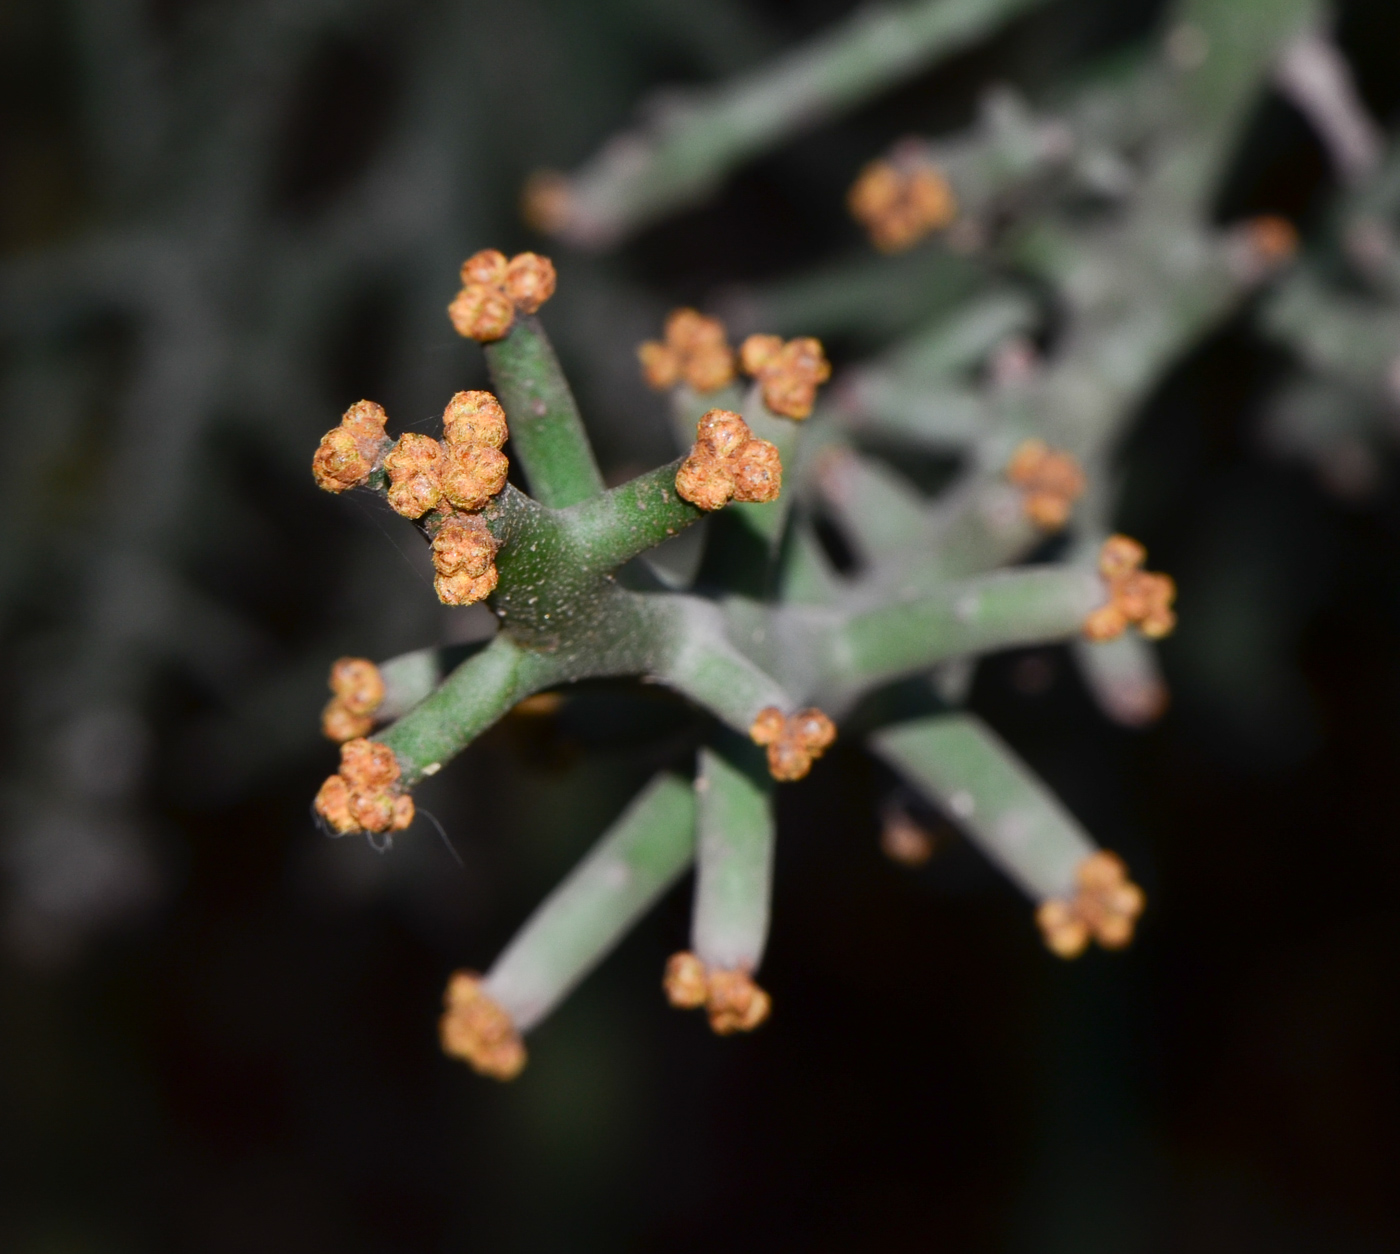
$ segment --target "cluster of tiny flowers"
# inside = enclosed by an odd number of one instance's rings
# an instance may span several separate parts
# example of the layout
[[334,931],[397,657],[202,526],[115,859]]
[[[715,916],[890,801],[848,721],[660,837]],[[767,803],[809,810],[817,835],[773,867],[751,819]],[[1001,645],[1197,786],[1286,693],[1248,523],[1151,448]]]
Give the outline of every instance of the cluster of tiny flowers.
[[386,418],[384,410],[373,402],[361,400],[349,408],[344,414],[339,425],[323,436],[313,457],[312,470],[317,485],[325,491],[336,493],[364,484],[380,463],[388,440],[385,430]]
[[550,259],[527,251],[508,260],[499,250],[487,249],[478,252],[463,263],[460,274],[463,287],[447,310],[453,326],[462,337],[484,342],[499,340],[509,332],[517,314],[533,314],[554,294],[557,275]]
[[831,368],[820,341],[810,337],[801,337],[784,342],[780,336],[756,334],[746,338],[740,350],[740,364],[743,372],[758,381],[765,405],[772,413],[796,420],[804,420],[812,412],[818,387],[830,378]]
[[1073,958],[1082,953],[1092,938],[1105,948],[1123,948],[1131,941],[1137,919],[1144,907],[1145,899],[1141,889],[1129,879],[1123,861],[1110,851],[1100,850],[1084,859],[1075,871],[1076,892],[1071,900],[1051,899],[1042,903],[1036,917],[1048,947],[1060,957]]
[[379,834],[404,830],[413,822],[414,802],[399,787],[400,767],[392,750],[384,744],[357,737],[341,745],[341,761],[339,771],[324,782],[315,799],[315,811],[337,835],[361,832]]
[[406,433],[384,461],[389,480],[388,500],[392,507],[407,518],[418,518],[433,509],[439,512],[432,548],[436,591],[443,604],[466,605],[482,600],[496,587],[495,542],[478,514],[505,486],[510,463],[500,449],[508,435],[505,413],[491,392],[468,391],[455,394],[443,412],[443,442],[422,435]]
[[787,717],[776,707],[770,706],[760,711],[750,729],[750,736],[754,743],[765,747],[770,774],[777,780],[787,782],[799,780],[807,776],[813,762],[836,740],[836,728],[831,719],[819,709],[809,708]]
[[527,1059],[525,1046],[508,1013],[482,990],[480,977],[471,972],[457,971],[450,978],[444,997],[445,1008],[439,1024],[440,1038],[444,1052],[470,1064],[478,1073],[503,1081],[513,1079],[523,1068]]
[[1130,624],[1136,624],[1143,635],[1155,640],[1169,634],[1177,621],[1171,605],[1175,597],[1175,584],[1169,576],[1141,570],[1147,553],[1142,545],[1126,536],[1114,535],[1107,539],[1100,550],[1098,568],[1109,589],[1110,602],[1090,614],[1084,625],[1084,633],[1090,640],[1101,641],[1117,638]]
[[1006,466],[1006,478],[1023,492],[1023,510],[1033,523],[1046,530],[1059,530],[1067,522],[1074,503],[1085,490],[1085,477],[1077,462],[1070,454],[1050,448],[1042,439],[1030,439],[1020,443]]
[[646,341],[638,347],[638,356],[645,380],[650,387],[659,391],[666,390],[683,381],[698,394],[712,392],[731,383],[735,374],[735,354],[728,342],[724,325],[721,321],[702,315],[694,309],[681,308],[673,311],[666,320],[663,341]]
[[385,685],[379,669],[372,661],[362,658],[342,657],[332,665],[329,682],[333,697],[323,710],[322,729],[327,738],[340,743],[368,735],[374,724],[373,715],[385,698]]
[[705,1008],[713,1031],[721,1035],[752,1030],[766,1020],[771,1010],[770,996],[743,970],[708,969],[698,956],[690,952],[678,952],[669,959],[662,985],[672,1006],[684,1009]]
[[885,253],[906,250],[927,235],[948,226],[957,215],[957,202],[948,181],[936,167],[923,162],[898,165],[886,160],[876,160],[865,167],[848,194],[848,206],[852,214],[866,229],[876,247]]
[[718,510],[730,500],[759,503],[775,500],[781,494],[782,468],[779,450],[771,442],[754,437],[746,422],[735,412],[713,408],[699,419],[695,444],[676,475],[675,486],[681,498],[706,511]]

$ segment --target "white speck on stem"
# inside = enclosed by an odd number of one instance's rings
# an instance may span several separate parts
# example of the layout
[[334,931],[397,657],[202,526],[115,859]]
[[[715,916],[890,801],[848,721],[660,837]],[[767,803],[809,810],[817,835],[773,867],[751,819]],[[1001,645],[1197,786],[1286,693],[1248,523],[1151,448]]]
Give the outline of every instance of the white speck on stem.
[[425,777],[434,775],[441,770],[442,764],[439,762],[434,762],[422,767],[421,774]]

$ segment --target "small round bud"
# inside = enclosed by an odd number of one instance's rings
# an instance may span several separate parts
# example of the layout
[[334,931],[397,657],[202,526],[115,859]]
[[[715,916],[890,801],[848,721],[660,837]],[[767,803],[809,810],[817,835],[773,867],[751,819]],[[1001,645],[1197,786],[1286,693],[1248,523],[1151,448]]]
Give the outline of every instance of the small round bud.
[[836,729],[833,721],[818,708],[809,708],[798,712],[787,720],[786,732],[801,746],[814,754],[820,754],[833,743],[836,737]]
[[343,428],[337,427],[324,434],[313,457],[312,470],[316,483],[322,490],[337,493],[364,483],[372,470],[372,462],[364,457],[354,436]]
[[470,444],[453,446],[440,479],[442,494],[458,509],[470,512],[481,510],[505,487],[509,466],[508,458],[496,448],[483,444]]
[[460,273],[461,280],[464,285],[478,284],[499,287],[505,282],[508,263],[506,256],[496,249],[483,249],[469,257],[462,265]]
[[668,390],[678,382],[681,376],[682,360],[680,355],[666,344],[656,341],[647,341],[638,346],[637,353],[644,380],[649,387],[658,391]]
[[355,713],[346,708],[339,698],[334,698],[324,707],[321,724],[323,733],[328,739],[338,743],[366,736],[373,728],[374,720],[369,716]]
[[444,438],[448,445],[483,444],[499,449],[509,437],[505,413],[496,397],[488,391],[465,391],[456,393],[447,404],[443,416]]
[[459,335],[481,342],[491,342],[503,338],[509,331],[515,316],[515,306],[507,295],[497,287],[481,283],[470,283],[464,287],[448,308],[449,317]]
[[440,1021],[440,1037],[443,1051],[468,1063],[480,1074],[503,1081],[513,1079],[524,1067],[526,1060],[525,1046],[508,1013],[482,989],[480,978],[472,973],[459,970],[450,978],[444,997],[445,1011]]
[[1043,902],[1036,914],[1036,921],[1041,930],[1047,947],[1059,957],[1069,959],[1079,956],[1087,947],[1091,938],[1087,925],[1076,916],[1068,903],[1054,899]]
[[730,460],[730,469],[734,482],[734,499],[741,502],[764,503],[779,499],[782,483],[782,465],[778,448],[768,440],[750,439],[741,446]]
[[1110,604],[1095,610],[1087,617],[1083,626],[1083,632],[1086,638],[1095,642],[1102,642],[1114,639],[1123,633],[1128,625],[1128,619],[1116,605]]
[[763,334],[752,334],[745,339],[740,350],[741,367],[745,374],[755,376],[780,353],[783,347],[783,341],[780,336]]
[[794,782],[806,777],[812,765],[813,755],[807,749],[794,739],[784,736],[767,747],[767,758],[770,775],[779,782]]
[[933,837],[902,808],[890,808],[883,816],[880,839],[880,849],[892,861],[911,867],[921,866],[932,857],[935,845]]
[[757,985],[747,972],[739,970],[726,971],[710,971],[707,981],[707,1007],[711,1029],[718,1034],[725,1035],[740,1031],[751,1031],[767,1019],[771,1010],[771,1000],[767,992]]
[[706,973],[703,963],[695,954],[683,951],[672,955],[667,963],[663,983],[664,990],[671,1005],[678,1008],[691,1009],[704,1005],[707,997]]
[[378,668],[371,660],[363,658],[344,657],[337,660],[330,670],[329,687],[350,714],[369,715],[382,703],[385,695],[385,684]]
[[749,734],[754,743],[764,746],[774,743],[783,733],[786,721],[782,713],[777,707],[769,706],[760,711],[750,728]]
[[682,465],[676,476],[675,485],[680,497],[706,512],[717,510],[727,503],[734,493],[734,478],[723,461],[697,447]]
[[351,794],[347,783],[338,773],[325,779],[314,801],[314,809],[336,834],[341,835],[357,830],[357,824],[350,811]]
[[1130,624],[1136,624],[1145,637],[1156,639],[1168,635],[1175,626],[1176,616],[1172,607],[1176,592],[1174,581],[1166,575],[1140,570],[1147,554],[1142,546],[1126,536],[1114,535],[1104,542],[1099,555],[1099,572],[1108,586],[1109,603],[1091,613],[1084,623],[1084,633],[1090,640],[1101,641],[1115,638]]
[[551,259],[527,251],[512,258],[506,270],[504,281],[504,290],[517,309],[524,314],[533,314],[553,295],[556,287],[556,273]]
[[750,429],[741,416],[734,412],[722,409],[711,409],[704,414],[697,423],[696,445],[717,459],[728,459],[752,438]]
[[339,773],[352,788],[369,789],[388,787],[399,779],[400,768],[392,749],[382,743],[362,738],[349,741],[341,745],[341,763]]
[[493,564],[483,574],[476,576],[465,573],[437,576],[434,581],[434,589],[442,603],[451,606],[465,606],[475,604],[486,599],[496,588],[499,578],[497,569]]
[[389,826],[390,831],[404,831],[411,825],[415,816],[415,805],[411,796],[403,793],[394,798],[391,820]]
[[464,574],[474,578],[484,575],[493,563],[497,545],[485,524],[477,517],[461,518],[455,517],[448,520],[438,531],[432,542],[431,550],[434,569],[440,575]]
[[1139,569],[1145,560],[1146,550],[1141,544],[1124,535],[1113,535],[1106,540],[1100,550],[1098,565],[1101,576],[1111,582],[1120,580]]
[[1272,265],[1277,265],[1289,260],[1296,254],[1298,247],[1298,232],[1289,220],[1278,215],[1260,215],[1249,220],[1246,224],[1247,238],[1251,247],[1263,261]]
[[407,518],[417,518],[438,506],[442,495],[439,479],[443,457],[442,445],[430,437],[415,433],[405,433],[385,458],[384,465],[390,481],[387,497],[390,506]]

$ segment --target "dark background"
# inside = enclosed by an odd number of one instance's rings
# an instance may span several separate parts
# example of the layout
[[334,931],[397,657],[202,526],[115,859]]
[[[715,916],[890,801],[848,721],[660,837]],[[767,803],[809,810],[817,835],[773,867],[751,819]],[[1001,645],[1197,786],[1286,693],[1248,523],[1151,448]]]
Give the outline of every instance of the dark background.
[[[1133,734],[1103,721],[1059,650],[1000,657],[982,667],[972,702],[1144,882],[1151,904],[1132,950],[1063,964],[1040,946],[1027,904],[944,825],[933,862],[910,872],[878,853],[878,811],[893,782],[853,747],[838,747],[804,784],[784,789],[773,935],[763,977],[776,1013],[752,1039],[719,1039],[663,1003],[658,975],[687,932],[687,881],[535,1035],[524,1076],[502,1088],[441,1057],[434,1025],[447,972],[484,964],[645,778],[646,703],[604,697],[502,724],[421,792],[466,864],[417,829],[388,856],[316,832],[307,805],[335,754],[315,733],[327,664],[346,651],[381,658],[480,625],[435,605],[412,533],[390,514],[316,493],[306,468],[318,434],[361,394],[382,400],[397,426],[427,425],[451,391],[483,380],[480,357],[442,318],[461,258],[478,247],[546,247],[519,224],[513,201],[529,169],[578,164],[657,86],[727,75],[842,16],[844,0],[401,2],[393,0],[7,0],[0,9],[0,413],[9,469],[0,520],[7,894],[0,975],[0,1248],[18,1253],[466,1250],[1373,1251],[1400,1249],[1400,841],[1400,505],[1391,474],[1363,498],[1331,496],[1307,467],[1272,459],[1257,434],[1260,406],[1287,363],[1239,318],[1165,378],[1125,450],[1129,487],[1120,521],[1179,582],[1182,627],[1162,650],[1175,701],[1159,727]],[[743,169],[708,206],[670,219],[601,260],[554,249],[562,290],[545,312],[612,478],[671,456],[660,406],[636,381],[631,349],[679,301],[713,301],[864,248],[841,203],[855,170],[899,134],[965,124],[987,82],[1008,79],[1035,93],[1152,26],[1156,5],[1068,0],[1019,22],[982,48]],[[1280,100],[1262,102],[1219,203],[1220,218],[1281,211],[1315,234],[1334,186],[1307,126]],[[1390,0],[1343,4],[1342,40],[1378,117],[1400,106],[1400,17]],[[834,341],[838,364],[866,345]]]

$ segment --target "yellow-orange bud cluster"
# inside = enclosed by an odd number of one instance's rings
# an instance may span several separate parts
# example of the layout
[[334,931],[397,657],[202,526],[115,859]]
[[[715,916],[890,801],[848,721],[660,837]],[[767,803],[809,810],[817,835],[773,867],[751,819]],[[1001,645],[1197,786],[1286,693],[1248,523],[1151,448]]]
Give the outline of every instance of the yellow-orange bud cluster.
[[666,320],[664,341],[646,341],[637,349],[645,381],[655,390],[668,390],[682,380],[698,393],[712,392],[730,383],[735,376],[735,353],[728,343],[724,323],[689,308],[673,310]]
[[497,545],[482,519],[474,515],[454,515],[443,524],[432,541],[432,559],[436,575],[434,586],[441,601],[449,605],[470,605],[482,600],[496,588],[498,573],[494,563]]
[[1023,509],[1033,523],[1046,530],[1058,530],[1068,521],[1073,505],[1085,489],[1085,477],[1077,462],[1070,454],[1050,448],[1042,439],[1027,439],[1017,447],[1006,467],[1006,478],[1023,492]]
[[771,442],[753,437],[751,430],[738,414],[724,409],[711,409],[698,421],[696,443],[676,475],[675,484],[678,494],[685,500],[706,511],[717,510],[731,499],[743,502],[768,502],[776,499],[781,492],[782,468],[779,450]]
[[780,336],[755,334],[748,337],[740,348],[740,368],[759,382],[765,406],[773,413],[800,421],[809,416],[815,403],[817,388],[831,377],[831,368],[820,341],[811,337],[800,337],[784,342]]
[[799,780],[808,774],[812,764],[836,739],[836,729],[831,719],[819,709],[809,708],[785,717],[777,707],[769,706],[760,711],[750,729],[750,736],[755,743],[766,747],[770,775],[777,780],[785,782]]
[[865,167],[848,193],[848,206],[851,213],[866,229],[876,247],[885,252],[903,251],[931,232],[947,227],[957,215],[956,198],[946,178],[936,166],[923,163],[900,167],[886,160],[876,160]]
[[513,1079],[524,1067],[527,1057],[524,1044],[508,1013],[482,989],[480,977],[468,971],[457,971],[450,978],[444,997],[445,1009],[439,1024],[441,1045],[445,1053],[468,1063],[479,1073],[503,1081]]
[[745,970],[709,970],[698,956],[689,952],[678,952],[667,963],[663,986],[670,1004],[683,1009],[706,1008],[711,1028],[720,1035],[753,1030],[767,1018],[771,1009],[771,998]]
[[1142,545],[1126,536],[1114,535],[1105,541],[1100,551],[1098,568],[1109,590],[1109,603],[1092,612],[1085,621],[1084,634],[1092,641],[1110,640],[1121,634],[1129,624],[1136,624],[1145,636],[1155,639],[1168,635],[1177,621],[1172,606],[1175,595],[1175,584],[1169,576],[1141,570],[1146,553]]
[[408,827],[414,818],[414,805],[411,797],[402,792],[399,784],[400,768],[394,753],[387,745],[357,737],[341,745],[341,763],[338,773],[328,777],[315,798],[315,809],[335,833],[342,835],[359,832],[379,833],[399,831]]
[[362,399],[350,407],[342,417],[340,424],[323,436],[313,457],[312,471],[317,485],[324,490],[337,493],[365,483],[373,470],[387,440],[385,430],[386,416],[381,406]]
[[1082,953],[1092,938],[1105,948],[1115,949],[1124,947],[1131,941],[1137,919],[1146,904],[1141,888],[1128,879],[1123,861],[1110,851],[1100,850],[1084,859],[1075,871],[1076,891],[1072,900],[1050,899],[1042,903],[1036,916],[1047,946],[1060,957],[1071,958]]
[[462,337],[488,342],[503,338],[511,328],[517,313],[532,314],[553,295],[556,284],[556,272],[550,259],[531,252],[518,254],[509,260],[498,250],[485,249],[466,259],[461,268],[462,289],[449,307],[448,313],[454,327]]
[[373,726],[373,715],[384,700],[385,686],[379,670],[372,661],[362,658],[342,657],[331,668],[329,686],[334,695],[323,711],[322,722],[323,733],[331,740],[342,742],[366,736]]

